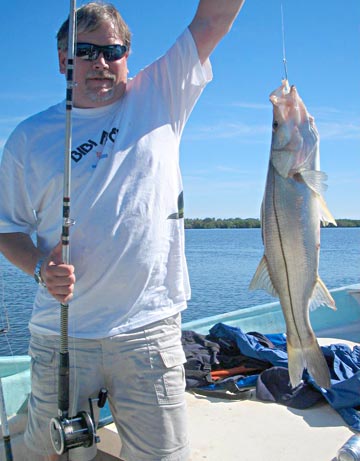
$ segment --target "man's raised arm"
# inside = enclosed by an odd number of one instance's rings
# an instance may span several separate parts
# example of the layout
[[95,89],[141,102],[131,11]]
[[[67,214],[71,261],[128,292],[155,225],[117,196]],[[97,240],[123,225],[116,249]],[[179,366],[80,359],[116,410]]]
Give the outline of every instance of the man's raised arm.
[[230,30],[233,23],[246,0],[200,0],[196,14],[189,27],[195,41],[201,63],[204,63],[219,42]]

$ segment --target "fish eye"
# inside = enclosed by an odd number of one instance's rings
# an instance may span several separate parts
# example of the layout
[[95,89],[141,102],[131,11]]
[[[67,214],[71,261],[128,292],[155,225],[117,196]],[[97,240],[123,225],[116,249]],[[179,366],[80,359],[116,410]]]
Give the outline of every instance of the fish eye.
[[272,123],[274,124],[272,125],[274,129],[278,128],[279,124],[276,120]]

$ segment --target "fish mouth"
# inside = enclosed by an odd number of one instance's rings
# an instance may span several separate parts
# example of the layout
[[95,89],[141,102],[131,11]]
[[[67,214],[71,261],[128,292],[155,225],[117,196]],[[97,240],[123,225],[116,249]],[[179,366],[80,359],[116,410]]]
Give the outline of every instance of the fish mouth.
[[313,117],[308,112],[301,98],[298,93],[295,85],[290,86],[287,80],[282,80],[282,85],[269,94],[269,101],[273,104],[274,114],[280,115],[280,119],[285,120],[292,118],[294,119],[296,124],[303,123],[307,118],[313,122]]
[[291,88],[287,80],[282,80],[282,82],[281,86],[277,88],[273,91],[271,92],[269,97],[270,101],[274,104],[277,104],[278,99],[283,97],[290,93],[291,89],[296,87],[292,86]]
[[286,85],[283,84],[282,86],[275,90],[270,94],[269,99],[273,105],[274,109],[278,109],[284,112],[289,112],[294,109],[298,111],[301,109],[301,104],[302,102],[294,85],[290,87],[286,84]]

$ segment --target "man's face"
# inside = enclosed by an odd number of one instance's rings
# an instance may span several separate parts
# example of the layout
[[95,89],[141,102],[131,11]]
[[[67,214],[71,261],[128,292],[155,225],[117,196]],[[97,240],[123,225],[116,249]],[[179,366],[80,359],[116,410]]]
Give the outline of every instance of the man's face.
[[[80,57],[75,57],[75,67],[74,80],[76,84],[73,91],[73,101],[74,107],[87,108],[92,108],[104,106],[112,103],[122,97],[126,87],[128,70],[127,65],[128,52],[120,59],[112,62],[105,60],[103,53],[100,53],[96,60],[85,60]],[[117,35],[111,22],[104,22],[96,31],[79,33],[77,37],[77,43],[89,43],[100,46],[118,44],[123,44],[122,40]],[[59,55],[60,73],[66,74],[67,51],[59,51]]]

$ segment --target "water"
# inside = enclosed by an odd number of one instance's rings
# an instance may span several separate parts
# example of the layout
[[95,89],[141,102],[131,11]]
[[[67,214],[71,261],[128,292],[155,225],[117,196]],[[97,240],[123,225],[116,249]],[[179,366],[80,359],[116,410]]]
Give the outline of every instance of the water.
[[[187,310],[182,314],[184,322],[276,300],[261,290],[251,292],[247,289],[263,253],[260,229],[226,229],[188,230],[186,232],[186,251],[192,289],[192,297]],[[7,314],[10,326],[9,332],[0,336],[0,355],[21,355],[26,353],[29,336],[27,325],[31,312],[36,285],[33,279],[12,266],[0,255],[0,329],[7,327]],[[360,282],[360,228],[321,229],[321,250],[319,274],[329,289]]]
[[[262,290],[249,291],[248,287],[263,254],[263,248],[260,229],[219,229],[199,230],[186,230],[186,248],[192,291],[192,297],[188,309],[183,315],[183,320],[188,321],[233,310],[239,309],[277,300]],[[360,228],[328,228],[321,230],[321,248],[319,273],[326,286],[330,289],[360,282]]]

